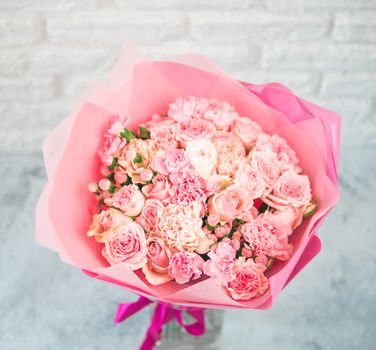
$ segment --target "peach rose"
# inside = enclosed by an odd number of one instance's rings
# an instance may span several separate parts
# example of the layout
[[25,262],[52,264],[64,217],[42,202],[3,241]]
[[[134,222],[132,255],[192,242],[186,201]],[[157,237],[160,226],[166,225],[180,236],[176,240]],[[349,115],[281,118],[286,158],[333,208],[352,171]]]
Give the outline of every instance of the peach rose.
[[212,142],[208,140],[195,140],[197,141],[188,142],[186,149],[188,159],[190,163],[196,171],[198,175],[204,178],[209,178],[212,174],[215,166],[217,162],[217,154],[216,149]]
[[293,171],[285,171],[275,183],[273,187],[271,192],[264,197],[264,202],[275,209],[282,210],[288,206],[299,207],[308,205],[312,197],[310,184],[308,176],[304,175],[300,175]]
[[234,137],[232,133],[225,133],[217,133],[213,141],[217,151],[218,159],[217,163],[216,170],[218,174],[230,176],[234,176],[241,162],[245,161],[246,151],[240,139]]
[[124,225],[123,225],[113,229],[105,242],[105,246],[102,251],[103,255],[110,264],[113,265],[121,263],[125,263],[131,270],[137,270],[146,264],[147,260],[146,256],[147,254],[147,247],[145,233],[141,226],[134,222]]
[[163,204],[159,200],[155,199],[147,199],[143,207],[140,215],[136,218],[136,222],[143,227],[146,233],[156,234],[157,230],[158,224],[160,220],[160,215],[163,208]]
[[167,282],[173,279],[168,273],[168,269],[171,256],[171,252],[166,246],[163,240],[159,238],[155,237],[150,237],[147,241],[147,246],[148,250],[147,255],[148,262],[141,268],[144,274],[147,281],[153,285],[159,285]]
[[111,208],[106,210],[102,210],[100,213],[93,216],[93,221],[89,228],[87,235],[90,236],[94,236],[97,242],[103,242],[107,239],[109,230],[118,226],[127,224],[133,221],[131,218],[125,215],[121,211]]
[[157,174],[152,180],[152,183],[144,186],[142,187],[142,191],[147,198],[150,199],[156,199],[160,201],[164,204],[165,204],[169,203],[170,199],[170,184],[166,176],[165,176],[161,174]]
[[168,269],[170,276],[174,278],[177,283],[182,284],[189,282],[190,280],[194,280],[201,277],[204,260],[198,255],[194,253],[190,252],[179,252],[175,253],[170,261],[169,269]]
[[132,139],[123,150],[119,158],[118,163],[127,173],[132,179],[133,183],[138,183],[145,184],[146,182],[142,180],[140,175],[143,170],[150,168],[151,163],[158,149],[157,145],[150,139],[146,140],[136,139]]
[[216,129],[213,123],[209,121],[203,119],[197,118],[191,118],[186,122],[177,124],[177,139],[181,142],[183,146],[188,142],[196,140],[201,140],[205,139],[207,140],[211,140],[215,133]]
[[162,212],[160,221],[158,225],[159,231],[162,237],[168,246],[173,251],[187,251],[191,252],[195,251],[200,254],[203,254],[209,251],[211,242],[206,236],[202,228],[202,221],[200,217],[201,204],[195,202],[188,206],[183,207],[183,206],[171,204],[164,208]]
[[113,196],[113,206],[121,210],[125,215],[134,217],[139,215],[143,207],[145,202],[145,198],[141,191],[140,191],[136,185],[130,184],[131,185],[124,186],[117,191]]
[[260,125],[246,117],[240,117],[235,120],[233,130],[234,134],[239,137],[239,138],[243,143],[245,147],[248,151],[253,148],[256,143],[258,137],[262,132]]
[[265,268],[264,264],[256,263],[251,259],[245,259],[244,257],[240,257],[234,264],[234,270],[235,278],[226,285],[224,286],[230,294],[233,299],[238,300],[249,300],[256,297],[263,295],[267,291],[269,287],[269,283],[267,278],[264,274]]
[[262,196],[265,190],[265,183],[262,176],[259,171],[255,170],[249,163],[241,163],[235,175],[235,182],[243,186],[247,187],[253,200]]
[[217,214],[222,224],[227,222],[236,218],[241,218],[242,214],[247,211],[251,209],[253,205],[253,201],[249,192],[246,188],[238,184],[234,184],[220,192],[215,194],[209,199],[208,206],[208,210],[210,214]]
[[305,206],[303,206],[298,208],[293,206],[289,206],[281,210],[276,210],[273,212],[273,216],[277,218],[281,223],[294,229],[300,225],[302,221],[305,208]]
[[258,172],[259,172],[263,179],[267,188],[271,186],[276,182],[279,177],[281,172],[279,163],[274,153],[266,151],[264,152],[253,151],[249,154],[250,162],[251,166]]

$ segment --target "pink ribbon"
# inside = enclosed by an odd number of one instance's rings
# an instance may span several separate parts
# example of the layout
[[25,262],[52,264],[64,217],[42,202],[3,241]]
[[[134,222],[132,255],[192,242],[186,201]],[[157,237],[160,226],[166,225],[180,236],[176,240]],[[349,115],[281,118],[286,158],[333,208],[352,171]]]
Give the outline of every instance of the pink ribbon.
[[[176,309],[168,304],[157,302],[153,313],[150,325],[148,329],[144,340],[139,350],[149,350],[153,349],[157,341],[160,340],[162,331],[164,325],[176,319],[179,325],[189,333],[195,336],[202,336],[205,332],[205,328],[204,309],[185,310],[196,322],[186,325],[183,321],[182,310]],[[142,296],[135,302],[131,303],[119,304],[115,318],[115,323],[120,323],[154,302]]]

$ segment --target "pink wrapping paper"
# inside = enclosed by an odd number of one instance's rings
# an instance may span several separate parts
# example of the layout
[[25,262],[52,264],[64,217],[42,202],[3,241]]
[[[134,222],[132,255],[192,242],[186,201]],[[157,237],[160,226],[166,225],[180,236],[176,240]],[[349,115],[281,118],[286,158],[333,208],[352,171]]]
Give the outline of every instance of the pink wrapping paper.
[[[339,194],[337,178],[338,172],[340,117],[336,114],[297,97],[287,88],[279,84],[254,85],[233,80],[207,58],[196,55],[182,55],[163,62],[152,62],[138,56],[134,49],[127,49],[114,67],[105,81],[90,88],[84,93],[74,111],[51,132],[44,144],[44,158],[48,181],[39,199],[36,215],[36,241],[57,252],[63,261],[76,266],[92,277],[115,284],[127,290],[154,300],[187,306],[211,308],[250,308],[265,309],[270,307],[282,290],[320,250],[321,244],[316,232],[319,225],[338,200]],[[169,282],[160,286],[152,286],[143,278],[142,273],[135,273],[122,264],[109,267],[100,253],[100,246],[86,235],[91,219],[90,207],[94,200],[87,190],[87,184],[99,176],[99,160],[97,156],[102,134],[111,116],[121,113],[133,116],[130,129],[148,119],[153,112],[166,112],[168,104],[177,97],[189,95],[211,97],[225,100],[234,106],[239,114],[249,116],[263,127],[267,133],[276,133],[285,138],[295,151],[306,174],[310,177],[313,194],[319,201],[317,210],[311,218],[303,221],[292,237],[294,251],[290,261],[276,263],[267,274],[270,280],[270,290],[259,298],[246,302],[233,300],[208,277],[184,285]]]

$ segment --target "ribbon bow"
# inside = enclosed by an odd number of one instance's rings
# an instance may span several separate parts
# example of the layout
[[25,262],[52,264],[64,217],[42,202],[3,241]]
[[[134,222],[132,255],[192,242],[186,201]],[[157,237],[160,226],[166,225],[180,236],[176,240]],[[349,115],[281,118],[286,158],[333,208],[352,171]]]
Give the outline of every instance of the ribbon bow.
[[[150,325],[148,329],[144,340],[139,350],[152,350],[157,341],[160,340],[162,331],[164,325],[176,319],[179,325],[189,333],[195,336],[202,336],[205,332],[204,309],[198,310],[189,310],[185,311],[193,318],[197,321],[192,324],[184,324],[183,319],[182,310],[175,309],[168,304],[157,302],[153,314]],[[120,323],[154,302],[145,297],[141,296],[136,302],[130,303],[119,304],[115,318],[115,323]]]

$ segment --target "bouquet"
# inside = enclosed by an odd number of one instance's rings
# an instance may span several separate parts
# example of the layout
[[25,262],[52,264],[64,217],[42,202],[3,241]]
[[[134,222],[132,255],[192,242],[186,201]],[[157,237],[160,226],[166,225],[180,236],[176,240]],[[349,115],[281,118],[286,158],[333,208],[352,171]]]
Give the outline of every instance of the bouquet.
[[[49,180],[38,202],[36,225],[37,241],[57,251],[63,260],[80,268],[88,275],[120,286],[141,296],[137,303],[119,305],[116,321],[120,322],[153,301],[157,304],[143,347],[151,349],[159,338],[163,325],[175,318],[189,332],[196,335],[203,334],[203,315],[199,308],[269,308],[283,288],[320,251],[320,242],[315,229],[338,200],[339,116],[297,97],[281,84],[254,85],[232,79],[205,57],[187,54],[164,62],[151,62],[137,56],[133,50],[127,50],[114,67],[107,80],[86,91],[74,112],[49,135],[44,146],[45,163]],[[180,315],[183,307],[198,321],[193,325],[185,325]]]

